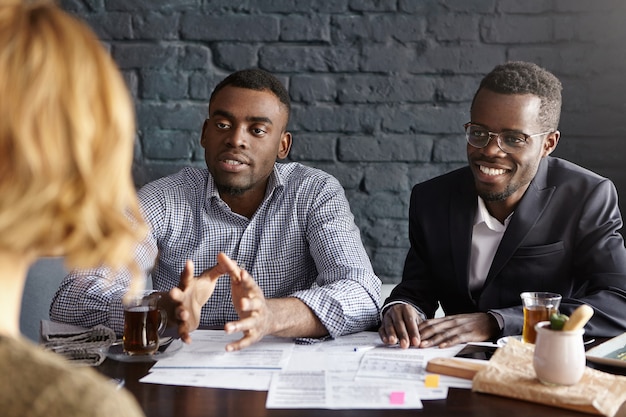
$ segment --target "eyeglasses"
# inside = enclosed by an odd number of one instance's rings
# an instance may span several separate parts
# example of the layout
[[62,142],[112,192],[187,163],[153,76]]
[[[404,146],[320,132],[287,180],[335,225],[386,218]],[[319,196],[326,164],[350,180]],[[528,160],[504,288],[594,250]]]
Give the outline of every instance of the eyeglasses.
[[498,147],[505,153],[514,153],[522,151],[529,144],[528,139],[534,137],[554,132],[552,130],[530,135],[521,132],[513,131],[491,132],[483,126],[469,122],[464,125],[467,142],[472,146],[478,148],[482,148],[486,147],[492,138],[496,138]]

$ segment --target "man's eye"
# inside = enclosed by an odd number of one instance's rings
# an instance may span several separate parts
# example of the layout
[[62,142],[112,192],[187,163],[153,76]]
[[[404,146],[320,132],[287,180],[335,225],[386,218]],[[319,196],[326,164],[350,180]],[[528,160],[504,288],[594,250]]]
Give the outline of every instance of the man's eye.
[[218,122],[216,122],[215,126],[219,129],[226,129],[230,126],[226,123]]
[[478,138],[482,138],[488,136],[488,132],[486,130],[478,129],[475,129],[471,130],[471,135],[472,135]]
[[516,145],[522,145],[526,143],[526,139],[522,136],[521,135],[509,134],[505,134],[507,135],[503,135],[503,139],[507,144]]
[[263,135],[267,133],[266,131],[260,128],[253,128],[252,131],[254,134],[258,136]]

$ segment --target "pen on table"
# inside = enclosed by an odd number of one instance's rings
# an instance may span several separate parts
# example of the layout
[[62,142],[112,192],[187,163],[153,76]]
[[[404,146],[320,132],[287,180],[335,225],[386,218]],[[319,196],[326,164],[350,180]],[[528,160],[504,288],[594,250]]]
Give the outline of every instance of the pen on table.
[[377,347],[376,345],[371,345],[367,346],[358,346],[353,348],[353,351],[356,352],[362,352],[367,351],[373,349]]

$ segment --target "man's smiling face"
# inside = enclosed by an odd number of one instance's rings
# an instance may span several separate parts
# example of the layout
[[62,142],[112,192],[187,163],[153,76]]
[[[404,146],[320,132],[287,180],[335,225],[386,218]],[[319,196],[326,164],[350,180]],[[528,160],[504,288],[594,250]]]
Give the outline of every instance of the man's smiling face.
[[[473,173],[478,194],[487,202],[503,202],[510,207],[518,203],[536,174],[541,159],[549,154],[556,146],[557,140],[554,140],[554,134],[535,136],[528,139],[528,144],[522,151],[507,154],[499,148],[495,137],[483,148],[476,148],[468,143],[467,148],[468,162]],[[471,111],[471,122],[482,125],[491,132],[516,131],[531,135],[547,130],[540,123],[540,112],[541,98],[531,94],[499,94],[486,89],[481,89],[476,96]]]

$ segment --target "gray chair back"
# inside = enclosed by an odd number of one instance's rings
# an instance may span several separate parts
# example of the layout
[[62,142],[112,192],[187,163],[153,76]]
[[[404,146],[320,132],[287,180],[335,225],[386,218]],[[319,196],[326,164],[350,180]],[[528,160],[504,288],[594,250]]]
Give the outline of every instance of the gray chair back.
[[40,320],[49,320],[49,309],[51,301],[59,286],[61,281],[67,274],[62,257],[50,257],[48,258],[40,258],[29,269],[22,299],[20,321],[20,329],[23,335],[35,342],[39,342],[40,338]]

